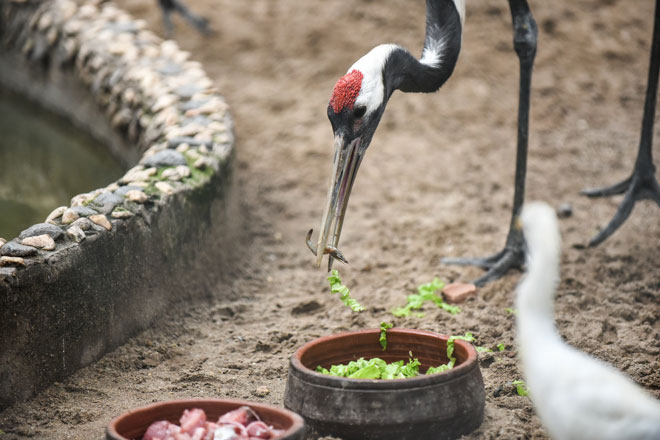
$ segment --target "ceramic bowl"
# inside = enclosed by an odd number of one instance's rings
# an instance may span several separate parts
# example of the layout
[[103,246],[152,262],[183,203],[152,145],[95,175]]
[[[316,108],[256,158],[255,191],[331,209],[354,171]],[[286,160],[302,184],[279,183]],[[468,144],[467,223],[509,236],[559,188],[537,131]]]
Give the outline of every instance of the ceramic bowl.
[[297,350],[291,358],[283,405],[304,417],[309,434],[335,436],[347,440],[399,440],[406,439],[423,440],[452,439],[471,432],[481,425],[484,416],[485,390],[475,348],[465,341],[455,340],[454,355],[457,360],[454,368],[445,372],[405,379],[385,380],[355,379],[335,377],[315,372],[318,365],[328,368],[334,364],[346,363],[362,357],[366,359],[378,357],[388,362],[409,359],[409,352],[421,362],[420,373],[424,373],[429,367],[447,363],[446,348],[448,336],[427,331],[394,328],[387,331],[387,349],[383,352],[379,343],[380,329],[373,329],[356,331],[327,336],[309,342]]
[[185,409],[200,408],[205,411],[209,420],[215,420],[227,412],[243,406],[248,406],[255,411],[262,421],[279,429],[284,429],[285,433],[277,440],[303,440],[305,436],[305,428],[303,419],[293,412],[267,404],[231,399],[188,399],[184,400],[173,400],[160,402],[126,412],[112,420],[106,430],[106,440],[128,440],[141,439],[146,430],[153,421],[166,420],[177,424],[182,414]]

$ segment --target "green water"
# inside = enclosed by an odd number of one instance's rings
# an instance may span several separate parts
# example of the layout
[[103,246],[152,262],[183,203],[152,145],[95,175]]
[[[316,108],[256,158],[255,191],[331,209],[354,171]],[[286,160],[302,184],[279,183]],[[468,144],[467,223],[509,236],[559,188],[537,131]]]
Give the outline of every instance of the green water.
[[105,147],[61,118],[46,112],[30,102],[0,89],[0,237],[12,239],[22,230],[35,223],[43,222],[49,213],[56,207],[69,204],[72,196],[104,186],[122,176],[124,169]]

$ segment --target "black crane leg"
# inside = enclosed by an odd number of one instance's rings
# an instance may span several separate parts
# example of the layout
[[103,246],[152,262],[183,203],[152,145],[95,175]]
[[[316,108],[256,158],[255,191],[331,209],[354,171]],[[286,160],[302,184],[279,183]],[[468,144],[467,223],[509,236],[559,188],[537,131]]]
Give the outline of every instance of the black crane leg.
[[636,201],[644,199],[651,199],[660,205],[660,186],[655,176],[656,169],[652,159],[653,129],[658,89],[658,81],[660,65],[660,0],[656,0],[652,46],[650,57],[649,70],[641,134],[637,158],[631,176],[621,182],[609,187],[583,190],[582,194],[592,197],[602,197],[625,193],[624,198],[610,223],[590,240],[589,246],[596,246],[604,241],[622,225],[631,213]]
[[206,35],[210,33],[208,22],[205,18],[195,14],[180,0],[158,0],[163,16],[163,21],[165,32],[167,38],[172,38],[174,33],[174,27],[171,19],[171,15],[173,12],[177,12],[201,33]]
[[522,231],[517,227],[518,219],[524,199],[529,127],[529,119],[531,88],[531,79],[538,35],[538,29],[528,4],[526,0],[509,0],[513,24],[514,46],[520,62],[520,74],[517,149],[515,183],[512,217],[504,249],[497,254],[484,258],[446,258],[441,261],[446,264],[471,265],[481,267],[488,271],[473,282],[477,285],[483,285],[488,282],[501,278],[509,269],[516,268],[521,269],[524,262],[524,242]]
[[208,34],[210,31],[207,19],[198,15],[194,13],[188,8],[185,5],[181,0],[172,0],[175,6],[175,8],[181,15],[185,19],[202,34]]

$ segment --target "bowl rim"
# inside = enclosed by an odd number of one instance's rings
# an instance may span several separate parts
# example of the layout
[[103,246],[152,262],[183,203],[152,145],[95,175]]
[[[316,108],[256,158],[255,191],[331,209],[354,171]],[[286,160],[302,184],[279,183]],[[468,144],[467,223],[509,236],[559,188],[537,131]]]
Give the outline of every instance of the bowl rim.
[[190,404],[192,408],[196,404],[202,403],[209,404],[219,403],[228,404],[236,404],[237,408],[243,406],[247,406],[253,409],[258,413],[260,409],[265,409],[284,413],[293,420],[293,424],[288,429],[284,431],[283,436],[294,434],[304,429],[304,419],[298,414],[288,409],[270,404],[250,401],[240,399],[222,398],[182,398],[178,399],[163,400],[139,407],[131,409],[113,418],[109,423],[106,429],[106,435],[112,435],[120,439],[133,440],[125,437],[116,430],[116,425],[123,419],[132,416],[137,413],[148,411],[165,404],[179,404],[186,405]]
[[[312,346],[334,340],[362,334],[380,334],[381,330],[374,328],[349,331],[328,335],[309,341],[294,352],[290,359],[291,370],[299,379],[319,385],[344,389],[386,389],[419,388],[437,384],[450,382],[470,373],[473,369],[478,368],[478,354],[473,345],[460,339],[455,339],[454,343],[465,349],[469,356],[465,361],[451,369],[446,371],[429,375],[421,375],[413,378],[395,379],[360,379],[332,376],[317,372],[305,366],[301,360],[304,353]],[[388,334],[396,333],[409,334],[436,339],[449,340],[449,335],[423,330],[395,327],[387,330]]]

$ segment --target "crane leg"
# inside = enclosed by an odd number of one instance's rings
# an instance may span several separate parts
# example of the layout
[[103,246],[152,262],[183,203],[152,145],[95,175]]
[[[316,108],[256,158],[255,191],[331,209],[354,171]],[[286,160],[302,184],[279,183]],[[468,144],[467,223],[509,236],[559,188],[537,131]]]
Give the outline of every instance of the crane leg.
[[636,201],[644,199],[651,199],[660,205],[660,186],[655,176],[656,169],[652,159],[653,129],[658,89],[658,81],[660,66],[660,0],[656,0],[652,47],[651,52],[642,126],[637,158],[631,176],[621,182],[609,187],[583,190],[582,194],[591,197],[604,197],[619,194],[626,194],[610,223],[590,240],[589,246],[594,247],[601,243],[616,231],[625,221],[632,211]]
[[158,0],[163,16],[163,22],[166,36],[172,39],[174,32],[174,27],[171,19],[171,15],[173,12],[177,12],[201,33],[206,35],[210,33],[208,22],[205,18],[194,13],[184,4],[182,0]]
[[519,217],[524,199],[527,162],[531,84],[531,79],[538,35],[538,29],[528,4],[526,0],[508,0],[512,16],[514,40],[514,46],[520,62],[520,75],[516,166],[514,196],[512,215],[509,230],[504,249],[494,255],[483,258],[445,258],[441,261],[446,264],[471,265],[483,268],[488,271],[473,282],[477,285],[483,285],[489,282],[500,278],[512,268],[521,269],[524,263],[525,254],[524,250],[525,246],[522,231],[517,226]]

